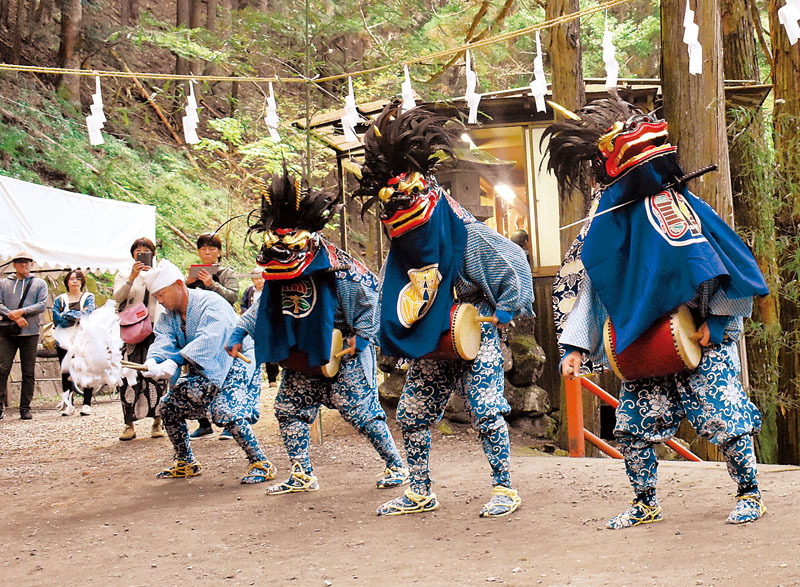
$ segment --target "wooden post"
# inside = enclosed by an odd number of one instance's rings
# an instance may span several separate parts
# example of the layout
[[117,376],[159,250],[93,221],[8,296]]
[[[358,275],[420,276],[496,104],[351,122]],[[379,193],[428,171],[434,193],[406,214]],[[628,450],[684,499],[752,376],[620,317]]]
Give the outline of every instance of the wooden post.
[[321,408],[316,417],[312,423],[310,429],[310,437],[312,442],[319,444],[323,444],[323,436],[321,414]]

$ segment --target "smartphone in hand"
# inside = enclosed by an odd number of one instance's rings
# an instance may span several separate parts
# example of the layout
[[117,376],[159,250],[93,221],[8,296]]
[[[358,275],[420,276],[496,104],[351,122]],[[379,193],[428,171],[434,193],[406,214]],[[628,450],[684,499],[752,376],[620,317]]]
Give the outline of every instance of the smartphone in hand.
[[136,254],[136,261],[142,263],[147,266],[152,267],[153,258],[153,254],[150,250],[146,252],[140,252]]

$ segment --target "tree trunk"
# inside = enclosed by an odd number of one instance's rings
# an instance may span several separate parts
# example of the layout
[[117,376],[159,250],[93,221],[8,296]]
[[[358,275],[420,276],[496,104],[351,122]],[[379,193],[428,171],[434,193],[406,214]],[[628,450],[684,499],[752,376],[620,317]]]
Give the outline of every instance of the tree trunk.
[[[728,112],[730,165],[736,227],[750,245],[772,291],[776,291],[779,273],[774,235],[777,203],[770,190],[766,172],[771,166],[764,155],[769,152],[763,111],[757,109],[746,113]],[[776,292],[758,301],[754,306],[753,318],[759,325],[754,334],[747,337],[747,351],[751,396],[762,412],[763,420],[761,432],[756,438],[756,449],[759,462],[778,463],[778,432],[777,428],[779,356],[782,336],[779,318],[779,300]],[[724,74],[726,79],[759,81],[757,47],[752,16],[747,0],[722,0],[721,5]]]
[[661,0],[662,78],[665,117],[668,122],[672,141],[678,148],[678,158],[684,170],[689,172],[713,163],[718,164],[718,172],[704,175],[692,181],[690,189],[709,203],[726,222],[732,223],[732,200],[724,105],[723,68],[720,58],[722,50],[719,9],[719,0],[695,0],[695,22],[699,27],[699,38],[703,53],[703,69],[701,75],[691,75],[688,70],[688,56],[687,45],[683,43],[685,0]]
[[[202,27],[202,12],[203,4],[201,0],[191,0],[189,26],[192,29],[196,29]],[[192,62],[191,67],[192,73],[199,75],[203,70],[203,60],[199,60]]]
[[797,292],[792,290],[798,279],[797,252],[800,241],[800,115],[800,42],[790,47],[784,27],[778,21],[777,10],[785,4],[776,0],[769,0],[770,33],[773,56],[773,82],[774,90],[773,135],[779,191],[776,196],[782,202],[782,209],[776,221],[778,242],[785,243],[780,253],[781,275],[785,294],[781,301],[781,322],[785,335],[785,345],[781,355],[781,370],[779,388],[784,395],[788,406],[778,419],[780,439],[779,454],[780,462],[800,463],[800,410],[797,406],[800,399],[800,303]]
[[[567,23],[551,28],[549,44],[544,40],[544,44],[552,69],[552,95],[554,101],[573,111],[585,104],[585,89],[582,72],[582,58],[579,20],[573,20]],[[589,205],[590,195],[574,190],[569,193],[559,190],[559,211],[561,225],[569,224],[584,217]],[[584,423],[586,428],[599,434],[599,404],[592,394],[584,394]],[[546,21],[579,10],[579,0],[548,0],[546,8]],[[568,446],[565,390],[562,383],[560,394],[561,415],[559,428],[560,432],[559,441],[562,446]],[[580,225],[561,232],[561,251],[566,253],[579,231]],[[594,449],[590,445],[586,454],[593,454]]]
[[43,24],[48,22],[51,20],[54,6],[54,0],[40,0],[36,10],[35,19],[36,23]]
[[23,33],[23,16],[24,0],[17,0],[16,6],[15,23],[15,27],[12,50],[11,62],[19,65],[20,61]]
[[10,0],[0,0],[0,23],[4,28],[8,29],[9,23]]
[[[82,9],[81,0],[60,0],[61,16],[61,42],[58,57],[59,64],[62,68],[77,69],[81,66],[77,49],[80,39],[82,24]],[[80,92],[80,77],[75,75],[67,75],[62,77],[59,83],[59,89],[67,100],[79,100]]]
[[[190,14],[190,0],[177,0],[176,5],[176,26],[189,26]],[[187,75],[190,73],[191,65],[190,61],[180,56],[176,55],[176,62],[175,73],[178,75]],[[176,84],[176,92],[179,85],[181,84]]]
[[217,29],[217,11],[219,4],[219,0],[208,0],[207,4],[206,27],[209,32],[216,33]]
[[[699,41],[702,47],[702,74],[690,75],[687,45],[683,43],[684,28],[683,23],[687,0],[661,0],[662,84],[665,117],[668,122],[672,143],[678,146],[678,157],[683,169],[689,172],[713,163],[718,164],[718,172],[704,175],[692,181],[689,188],[709,203],[726,222],[733,225],[733,212],[723,82],[722,45],[719,6],[720,0],[692,0],[695,10],[695,22],[699,27]],[[692,448],[703,459],[719,459],[719,451],[706,442]]]
[[[549,46],[547,44],[547,55],[550,60],[552,69],[552,92],[553,100],[571,110],[576,110],[585,104],[585,89],[582,72],[582,56],[580,38],[580,25],[578,20],[573,20],[568,23],[551,28]],[[576,191],[570,194],[560,193],[560,223],[564,225],[583,218],[590,202],[590,195]],[[579,0],[551,0],[547,2],[546,21],[579,10]],[[561,233],[561,251],[566,252],[579,232],[580,225]]]

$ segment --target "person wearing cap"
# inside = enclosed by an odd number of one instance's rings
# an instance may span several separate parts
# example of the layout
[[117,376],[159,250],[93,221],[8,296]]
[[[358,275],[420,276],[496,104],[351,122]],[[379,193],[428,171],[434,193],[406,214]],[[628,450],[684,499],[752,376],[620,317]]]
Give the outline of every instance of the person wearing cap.
[[[191,477],[199,474],[201,469],[192,452],[186,420],[207,417],[230,433],[246,454],[250,465],[241,481],[246,484],[261,483],[274,477],[275,469],[263,453],[251,426],[259,419],[261,374],[255,367],[253,340],[248,338],[244,341],[242,353],[249,361],[229,356],[222,347],[236,324],[238,317],[232,306],[218,294],[200,289],[189,289],[180,270],[165,258],[144,276],[148,289],[165,310],[155,325],[155,339],[147,353],[145,377],[177,380],[160,401],[159,408],[163,425],[174,447],[176,461],[172,467],[157,474],[162,479]],[[179,375],[179,368],[186,365],[186,374]]]
[[16,272],[0,281],[0,419],[4,418],[7,399],[7,384],[15,355],[19,350],[22,375],[22,382],[19,407],[21,419],[32,420],[31,405],[35,384],[35,368],[39,335],[39,317],[46,308],[47,294],[47,287],[44,281],[31,275],[31,266],[34,258],[29,252],[21,251],[14,255],[11,261]]

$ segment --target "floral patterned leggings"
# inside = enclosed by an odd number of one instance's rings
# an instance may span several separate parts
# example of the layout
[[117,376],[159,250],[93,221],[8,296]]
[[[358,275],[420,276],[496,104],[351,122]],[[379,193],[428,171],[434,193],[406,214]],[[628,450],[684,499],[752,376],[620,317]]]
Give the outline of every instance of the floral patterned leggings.
[[160,409],[163,425],[173,445],[175,453],[175,460],[194,462],[194,456],[190,444],[187,419],[196,419],[210,415],[215,424],[223,427],[230,432],[251,463],[266,460],[251,425],[259,419],[260,405],[261,372],[258,368],[248,382],[244,362],[234,361],[223,385],[220,389],[203,375],[194,373],[181,377],[160,401]]
[[638,498],[648,501],[654,500],[657,480],[657,462],[653,444],[668,441],[675,433],[684,416],[699,434],[722,449],[730,476],[737,483],[739,495],[758,490],[756,464],[752,436],[761,429],[761,413],[744,392],[739,377],[740,366],[735,343],[705,346],[700,365],[695,370],[670,376],[623,382],[620,394],[620,404],[617,409],[615,435],[620,443],[629,479]]
[[453,392],[463,396],[469,414],[482,442],[484,452],[492,470],[493,484],[511,488],[509,459],[510,443],[507,425],[503,416],[510,412],[510,407],[503,394],[504,388],[503,358],[496,326],[482,322],[481,344],[477,358],[472,361],[442,359],[416,359],[411,361],[405,385],[398,405],[397,418],[403,434],[410,472],[412,491],[422,495],[430,495],[432,483],[428,467],[431,439],[430,426],[441,419]]
[[404,467],[403,463],[386,421],[386,415],[379,402],[376,378],[371,378],[374,383],[370,383],[357,357],[348,357],[342,361],[339,372],[335,378],[308,375],[297,371],[286,370],[275,401],[275,413],[290,461],[300,463],[306,473],[312,473],[312,466],[309,455],[309,426],[315,419],[321,405],[337,410],[345,420],[369,440],[387,467]]

